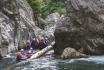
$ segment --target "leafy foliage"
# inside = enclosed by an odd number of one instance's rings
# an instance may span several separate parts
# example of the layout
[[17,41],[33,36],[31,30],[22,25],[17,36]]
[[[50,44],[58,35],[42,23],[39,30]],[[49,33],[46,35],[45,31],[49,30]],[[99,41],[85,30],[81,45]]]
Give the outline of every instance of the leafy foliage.
[[44,19],[48,14],[52,13],[57,12],[61,14],[64,14],[65,12],[64,0],[27,0],[35,13],[38,12],[38,14],[41,14]]
[[43,0],[27,0],[31,7],[32,7],[33,11],[41,11],[41,8],[45,6],[45,4]]

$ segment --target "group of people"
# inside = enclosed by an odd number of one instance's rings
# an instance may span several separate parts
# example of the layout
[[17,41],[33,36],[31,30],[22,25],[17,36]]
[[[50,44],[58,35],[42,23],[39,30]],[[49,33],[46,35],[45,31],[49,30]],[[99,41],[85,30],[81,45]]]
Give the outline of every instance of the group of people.
[[18,52],[17,51],[17,55],[16,60],[19,61],[27,59],[31,57],[33,53],[33,50],[37,49],[41,49],[40,50],[48,46],[48,43],[47,38],[43,38],[43,36],[41,39],[37,38],[33,38],[33,39],[30,43],[30,40],[27,40],[27,42],[24,42],[24,45],[22,49]]

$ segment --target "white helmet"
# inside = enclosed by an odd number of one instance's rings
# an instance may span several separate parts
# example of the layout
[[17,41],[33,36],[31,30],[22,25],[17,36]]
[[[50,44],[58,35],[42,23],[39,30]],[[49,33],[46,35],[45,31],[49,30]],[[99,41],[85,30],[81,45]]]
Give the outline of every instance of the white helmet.
[[32,39],[35,40],[35,38]]
[[22,51],[24,51],[24,49],[19,50]]
[[41,39],[44,40],[43,36]]
[[29,48],[32,50],[34,48]]

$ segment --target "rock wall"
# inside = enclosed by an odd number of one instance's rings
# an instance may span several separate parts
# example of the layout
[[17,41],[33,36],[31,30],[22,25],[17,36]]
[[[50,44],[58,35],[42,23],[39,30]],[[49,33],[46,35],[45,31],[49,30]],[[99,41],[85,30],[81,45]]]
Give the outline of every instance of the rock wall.
[[2,57],[9,53],[10,52],[17,49],[17,46],[21,46],[22,42],[27,40],[30,39],[30,36],[33,35],[33,31],[35,34],[36,30],[37,29],[39,29],[35,26],[35,22],[33,20],[33,15],[32,17],[33,13],[32,10],[29,5],[26,1],[27,0],[0,0],[0,57]]
[[79,52],[81,52],[85,54],[96,55],[104,54],[104,0],[66,0],[65,4],[66,6],[67,13],[66,17],[60,20],[56,26],[56,29],[54,35],[55,35],[55,39],[56,43],[54,47],[55,53],[55,54],[60,55],[63,53],[64,49],[68,47],[73,48]]

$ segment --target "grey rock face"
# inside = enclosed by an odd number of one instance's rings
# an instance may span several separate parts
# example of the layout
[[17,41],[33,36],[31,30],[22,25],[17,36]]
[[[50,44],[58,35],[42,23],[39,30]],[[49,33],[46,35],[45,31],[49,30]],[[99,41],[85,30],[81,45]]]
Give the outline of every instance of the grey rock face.
[[28,40],[33,33],[31,33],[36,31],[36,27],[34,22],[33,19],[33,15],[32,17],[33,13],[32,10],[26,1],[27,0],[0,0],[0,56],[4,56],[8,53],[12,51],[17,49],[17,46],[21,45],[21,43],[24,43],[22,42]]
[[70,47],[76,49],[77,51],[81,51],[82,53],[89,54],[104,54],[104,0],[67,0],[66,2],[67,16],[65,18],[61,19],[59,23],[57,24],[56,29],[54,35],[55,33],[55,37],[56,43],[54,49],[56,54],[59,55],[60,55],[64,52],[63,51],[66,47]]

